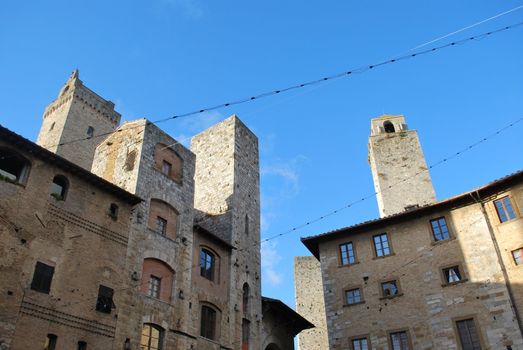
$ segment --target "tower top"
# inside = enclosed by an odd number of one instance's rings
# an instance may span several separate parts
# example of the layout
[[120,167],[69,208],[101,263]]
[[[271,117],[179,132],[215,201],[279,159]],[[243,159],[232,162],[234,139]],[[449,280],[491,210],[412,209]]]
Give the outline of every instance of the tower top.
[[371,136],[377,135],[385,133],[391,133],[408,130],[404,115],[382,115],[371,120]]

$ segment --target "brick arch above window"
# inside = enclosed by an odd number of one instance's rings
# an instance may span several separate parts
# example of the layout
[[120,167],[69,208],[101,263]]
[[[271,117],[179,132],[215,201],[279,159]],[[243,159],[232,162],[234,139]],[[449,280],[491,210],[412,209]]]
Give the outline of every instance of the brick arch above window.
[[161,143],[157,143],[155,147],[155,168],[178,183],[181,183],[183,178],[183,159],[172,149],[166,145]]
[[171,302],[172,298],[174,275],[174,271],[166,262],[152,258],[146,258],[143,263],[142,276],[140,285],[140,289],[142,293],[151,297],[167,302]]
[[148,225],[149,229],[159,234],[171,239],[175,239],[176,238],[179,215],[177,210],[169,204],[161,200],[152,198],[150,202]]

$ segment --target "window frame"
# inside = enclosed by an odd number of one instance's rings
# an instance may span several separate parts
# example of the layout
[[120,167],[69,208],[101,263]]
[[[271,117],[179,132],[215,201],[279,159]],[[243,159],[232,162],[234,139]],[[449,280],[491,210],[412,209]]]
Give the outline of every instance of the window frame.
[[[218,310],[214,307],[206,303],[201,304],[200,311],[200,336],[206,339],[217,340],[218,330]],[[213,313],[204,315],[204,309],[211,311]],[[212,320],[207,319],[207,317],[212,314]],[[212,323],[211,328],[208,327],[210,322]]]
[[[58,201],[65,201],[67,197],[69,191],[70,185],[70,183],[67,177],[61,174],[56,174],[53,178],[51,184],[51,189],[49,193],[49,195]],[[61,190],[59,194],[57,192],[53,192],[53,189],[54,185],[61,186]],[[62,185],[54,181],[63,181]]]
[[[397,350],[393,347],[392,339],[392,335],[394,334],[401,333],[405,333],[407,336],[407,341],[409,349],[407,350],[414,350],[413,344],[412,343],[412,339],[408,328],[399,328],[401,329],[396,329],[387,331],[387,337],[389,348],[389,349],[393,350]],[[405,349],[401,349],[399,350],[403,350]]]
[[[53,279],[55,271],[55,265],[50,265],[40,261],[36,261],[34,266],[32,280],[31,279],[30,289],[40,293],[46,294],[50,294]],[[39,272],[39,277],[37,277],[37,269]],[[44,280],[48,277],[49,279],[48,281]]]
[[[218,261],[216,253],[208,247],[204,246],[201,246],[199,250],[199,262],[200,276],[212,282],[217,282],[217,261]],[[212,258],[211,263],[212,263],[210,271],[210,276],[208,276],[203,272],[202,259],[202,253],[203,253],[207,251],[206,256],[211,256]],[[207,259],[205,259],[206,264],[207,263]]]
[[[340,243],[338,246],[338,255],[339,267],[344,267],[354,265],[359,263],[358,258],[356,252],[355,245],[354,241],[347,241],[349,242]],[[343,258],[342,247],[344,246],[348,246],[349,244],[352,248],[353,261],[351,264],[350,260],[350,256],[347,250],[348,263],[344,264],[343,262]]]
[[[440,267],[440,275],[442,279],[442,287],[450,286],[462,283],[468,281],[467,275],[464,270],[463,267],[462,263],[458,262],[454,263],[445,265]],[[461,277],[459,281],[451,282],[447,282],[447,277],[445,273],[445,270],[449,269],[457,266]]]
[[58,336],[54,334],[50,333],[48,333],[46,337],[46,341],[44,345],[44,350],[56,350],[56,348],[58,340]]
[[[446,215],[443,215],[435,217],[431,217],[428,222],[429,230],[432,244],[439,244],[453,240],[455,237],[453,233],[453,230],[448,219]],[[440,220],[441,219],[445,220],[445,223],[447,228],[448,238],[439,240],[436,240],[436,239],[432,223],[434,221]]]
[[[149,275],[148,286],[148,293],[147,295],[151,297],[156,299],[160,299],[161,293],[162,278],[151,274]],[[152,283],[153,281],[157,284]],[[153,287],[157,287],[156,289]]]
[[159,334],[158,339],[158,346],[157,350],[161,350],[164,348],[163,346],[165,329],[160,326],[156,324],[152,323],[143,323],[142,328],[140,342],[139,347],[140,345],[140,350],[143,345],[142,343],[142,339],[145,327],[149,327],[149,334],[147,335],[148,339],[148,343],[146,346],[145,350],[151,350],[152,329],[153,329],[157,330]]
[[[399,278],[391,277],[393,278],[389,278],[385,279],[379,281],[380,299],[394,299],[394,298],[402,296],[403,294]],[[397,289],[397,293],[393,295],[385,295],[385,292],[383,288],[383,284],[388,283],[390,282],[395,282],[396,287]]]
[[353,342],[357,340],[363,340],[363,339],[367,340],[367,346],[368,350],[371,350],[372,348],[370,337],[370,335],[368,334],[364,334],[362,335],[358,335],[350,337],[349,336],[348,342],[349,340],[349,349],[351,350],[355,350]]
[[[508,193],[504,195],[497,198],[492,201],[492,206],[497,217],[499,224],[504,224],[504,223],[513,221],[520,217],[520,213],[513,198],[511,194]],[[503,205],[503,199],[507,199],[509,204],[510,204],[514,217],[510,218],[509,219],[507,215],[507,220],[502,220],[500,213],[496,204],[498,202],[502,203],[502,204],[505,216],[507,214],[505,205]]]
[[[352,286],[344,289],[343,294],[343,305],[344,307],[348,307],[365,303],[364,295],[363,293],[363,289],[361,285],[357,286]],[[359,296],[360,300],[356,302],[350,303],[348,303],[347,293],[356,290],[360,291],[359,292]]]
[[[21,168],[19,171],[19,174],[13,174],[5,170],[0,169],[0,175],[2,180],[6,182],[18,185],[25,187],[27,183],[30,173],[32,167],[32,163],[24,156],[16,150],[6,147],[0,147],[0,157],[13,158],[18,161]],[[15,179],[13,179],[1,173],[3,172],[15,177]],[[2,165],[0,161],[0,168]]]
[[[164,218],[162,216],[156,215],[156,217],[155,224],[156,222],[155,228],[155,232],[160,235],[165,237],[166,235],[167,237],[167,229],[168,221]],[[159,226],[160,221],[162,224],[162,228],[160,231],[159,229],[160,224]]]
[[[523,266],[523,247],[520,247],[513,250],[511,250],[509,254],[511,258],[513,265],[517,267],[519,266]],[[513,253],[517,251],[521,251],[521,258],[522,260],[521,264],[517,264],[516,260]]]
[[[387,232],[383,232],[383,233],[372,235],[372,242],[374,258],[372,259],[379,259],[384,258],[395,255],[394,252],[389,235]],[[387,242],[389,250],[389,254],[383,255],[378,255],[375,239],[375,237],[382,236],[384,235],[387,237]],[[380,244],[383,245],[383,243],[380,239]]]
[[479,323],[475,314],[471,314],[473,315],[460,316],[452,318],[452,323],[454,331],[457,346],[459,350],[464,350],[462,344],[460,335],[457,323],[461,321],[472,320],[474,324],[479,341],[481,350],[487,349],[483,337],[483,333]]
[[[114,303],[114,289],[105,285],[100,284],[98,289],[98,293],[95,308],[96,311],[107,314],[111,314],[112,309],[116,307]],[[108,307],[107,302],[110,302],[110,305]],[[109,298],[108,300],[104,300],[104,298]]]
[[77,350],[87,350],[87,342],[85,341],[78,341],[77,346]]

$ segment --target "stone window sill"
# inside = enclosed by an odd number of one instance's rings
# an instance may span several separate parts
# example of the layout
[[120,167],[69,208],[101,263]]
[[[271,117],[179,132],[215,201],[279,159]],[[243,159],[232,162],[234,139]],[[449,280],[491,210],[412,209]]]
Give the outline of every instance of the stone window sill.
[[359,264],[360,263],[359,261],[355,261],[355,262],[348,264],[341,264],[337,266],[340,268],[348,267]]
[[390,296],[383,296],[379,298],[380,300],[393,299],[398,297],[403,296],[403,293],[398,293],[398,294]]
[[379,256],[375,256],[371,259],[373,260],[376,260],[383,259],[388,257],[395,256],[395,253],[393,252],[387,255]]
[[350,307],[362,304],[366,303],[365,302],[365,300],[361,300],[361,301],[355,303],[349,304],[343,304],[343,307]]
[[442,240],[436,241],[433,240],[431,243],[432,246],[435,246],[443,244],[456,240],[456,237],[451,236],[450,238]]
[[461,280],[456,282],[449,283],[445,283],[441,285],[443,287],[447,287],[456,285],[467,282],[468,280],[469,279],[465,278]]

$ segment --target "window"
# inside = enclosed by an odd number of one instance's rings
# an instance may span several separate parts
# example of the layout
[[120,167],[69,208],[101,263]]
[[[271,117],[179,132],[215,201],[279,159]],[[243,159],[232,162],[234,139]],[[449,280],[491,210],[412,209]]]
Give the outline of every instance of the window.
[[119,208],[117,204],[113,203],[111,203],[109,209],[109,215],[112,219],[116,220],[118,217],[118,212]]
[[346,290],[345,295],[346,304],[349,305],[360,303],[362,302],[362,297],[360,288],[356,288],[354,289]]
[[102,285],[100,285],[99,288],[98,296],[96,304],[96,310],[107,314],[111,313],[112,308],[116,307],[115,306],[113,301],[113,297],[114,291],[113,289]]
[[214,281],[215,258],[214,254],[212,253],[208,250],[204,248],[202,248],[200,252],[200,275],[204,277],[209,280]]
[[53,130],[55,126],[55,122],[52,122],[51,127],[50,125],[49,131],[52,131]]
[[448,240],[450,237],[448,227],[446,221],[444,217],[439,217],[441,218],[434,219],[430,221],[431,226],[434,240],[437,241]]
[[166,234],[167,222],[168,221],[163,218],[159,216],[157,216],[156,223],[156,229],[155,231],[160,234],[165,236]]
[[247,215],[245,215],[245,235],[248,235],[249,233],[249,216]]
[[87,137],[88,138],[92,138],[94,135],[94,128],[91,126],[90,125],[87,129],[86,133]]
[[54,271],[54,267],[45,264],[40,262],[36,262],[35,268],[31,285],[31,289],[39,292],[49,294],[50,290],[51,282],[53,277]]
[[494,201],[494,203],[500,222],[505,222],[514,219],[515,217],[516,216],[511,202],[509,196],[506,196],[502,198]]
[[376,257],[381,257],[386,256],[391,254],[390,245],[389,247],[388,237],[386,233],[385,233],[373,236],[374,245]]
[[339,250],[340,248],[340,253],[341,265],[347,265],[354,264],[355,262],[355,256],[352,242],[341,244],[340,243]]
[[369,350],[369,343],[367,338],[354,338],[356,339],[352,339],[351,343],[352,347],[351,350]]
[[396,280],[392,280],[385,282],[381,283],[382,295],[384,297],[393,297],[399,295],[399,290],[398,285]]
[[77,346],[77,350],[87,350],[87,343],[84,341],[79,341]]
[[512,256],[516,265],[520,265],[523,264],[523,248],[519,248],[519,249],[512,251]]
[[25,183],[28,176],[30,166],[28,161],[25,158],[13,151],[5,149],[0,149],[0,180],[18,183]]
[[140,345],[140,350],[162,350],[163,334],[163,329],[153,324],[144,324],[142,329],[142,333]]
[[391,121],[385,121],[383,124],[384,129],[386,133],[393,133],[395,132],[395,128]]
[[250,328],[250,321],[246,319],[243,319],[242,322],[242,350],[248,350],[249,348]]
[[408,335],[406,331],[399,331],[401,332],[396,332],[390,333],[390,339],[392,350],[410,350],[409,340]]
[[249,286],[246,282],[243,286],[242,303],[242,308],[244,313],[247,313],[248,311],[249,298],[250,290]]
[[461,344],[462,350],[481,350],[481,348],[479,336],[476,330],[475,324],[473,318],[469,319],[461,320],[456,322],[456,326]]
[[48,334],[46,340],[44,347],[44,350],[54,350],[56,349],[57,341],[57,336],[53,334]]
[[201,309],[201,330],[200,335],[206,338],[211,339],[215,339],[216,316],[216,311],[212,308],[208,306],[203,305]]
[[168,161],[163,160],[162,165],[162,171],[165,175],[170,176],[171,173],[172,167],[171,163],[167,162]]
[[151,275],[150,274],[149,282],[149,286],[148,295],[157,298],[159,298],[160,294],[161,278]]
[[462,281],[462,274],[458,265],[446,268],[443,269],[443,273],[444,279],[445,284],[451,284],[456,283]]
[[57,200],[65,200],[68,188],[68,181],[64,176],[60,175],[56,175],[53,179],[51,187],[51,190],[50,195],[56,199]]

